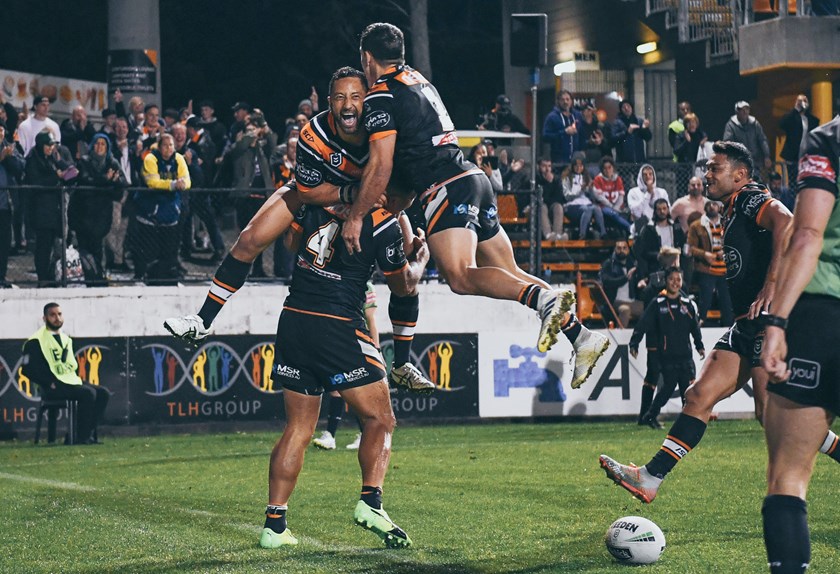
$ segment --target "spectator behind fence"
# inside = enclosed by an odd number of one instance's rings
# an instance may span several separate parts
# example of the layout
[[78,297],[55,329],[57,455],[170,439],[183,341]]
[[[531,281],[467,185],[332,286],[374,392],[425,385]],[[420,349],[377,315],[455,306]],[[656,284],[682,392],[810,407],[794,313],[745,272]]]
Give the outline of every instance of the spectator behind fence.
[[[277,136],[267,123],[261,111],[254,109],[250,115],[245,130],[239,134],[230,152],[233,169],[233,185],[237,190],[236,210],[238,226],[243,229],[264,203],[273,190],[269,157],[277,144]],[[263,267],[262,252],[254,262],[251,277],[267,277]]]
[[225,146],[227,134],[227,129],[215,116],[215,107],[212,100],[202,100],[199,104],[200,117],[197,121],[196,130],[201,131],[203,135],[209,137],[214,146],[214,158],[219,157]]
[[12,210],[17,207],[12,205],[12,199],[9,187],[15,186],[24,173],[25,161],[14,143],[5,138],[6,132],[5,123],[0,120],[0,288],[7,288],[12,286],[6,281],[7,266],[12,244]]
[[7,139],[12,140],[18,125],[18,112],[14,105],[7,101],[4,92],[0,89],[0,121],[4,122],[6,126]]
[[154,145],[159,143],[161,137],[165,132],[162,120],[160,120],[160,110],[158,106],[154,104],[150,104],[144,107],[144,122],[139,130],[139,140],[142,144],[142,149],[144,154]]
[[80,172],[78,182],[84,188],[74,190],[69,203],[68,216],[70,229],[75,232],[85,275],[87,286],[105,285],[105,275],[103,267],[103,241],[111,229],[113,216],[113,202],[121,199],[124,190],[128,185],[117,161],[111,154],[109,138],[104,134],[94,134],[88,154],[82,156],[79,163]]
[[687,233],[691,222],[688,220],[695,214],[702,215],[708,200],[704,195],[704,184],[700,178],[693,176],[688,183],[688,194],[681,197],[676,200],[671,207],[671,217],[678,222],[683,231]]
[[646,161],[645,143],[651,139],[652,133],[649,127],[651,120],[639,118],[635,115],[633,103],[626,99],[621,101],[618,115],[613,125],[613,142],[616,152],[616,161],[620,163],[641,163]]
[[38,385],[43,399],[77,401],[78,405],[76,425],[77,444],[98,444],[97,427],[107,406],[111,393],[108,389],[98,384],[90,384],[83,381],[77,373],[78,365],[74,351],[72,338],[61,332],[64,321],[60,306],[56,303],[49,303],[44,307],[43,316],[44,326],[34,333],[25,343],[23,347],[22,366],[23,374]]
[[808,97],[803,94],[798,94],[794,108],[782,117],[778,125],[785,132],[785,141],[780,155],[787,165],[788,187],[794,187],[797,179],[798,167],[798,162],[803,150],[808,133],[819,125],[819,119],[814,116],[810,110]]
[[[130,204],[127,200],[127,195],[124,191],[120,198],[112,203],[112,227],[105,240],[106,267],[116,271],[130,271],[125,261],[124,245],[129,223],[129,208]],[[114,158],[120,166],[120,170],[129,187],[136,187],[141,185],[141,168],[139,156],[136,155],[134,144],[129,138],[130,133],[128,125],[128,120],[124,117],[118,116],[114,126],[115,134],[111,150]]]
[[482,142],[472,147],[467,159],[472,162],[483,171],[490,181],[492,189],[495,195],[503,191],[503,184],[501,172],[498,168],[498,158],[488,155],[487,147]]
[[643,228],[634,244],[634,248],[641,278],[649,277],[651,273],[661,269],[658,260],[661,248],[668,247],[677,249],[679,253],[683,248],[686,237],[678,223],[674,222],[671,218],[669,205],[667,199],[659,199],[655,201],[653,217]]
[[591,178],[585,167],[585,155],[581,152],[576,152],[572,158],[572,164],[565,169],[561,175],[562,187],[566,202],[564,209],[571,222],[579,224],[579,239],[586,239],[589,232],[590,221],[594,218],[596,222],[597,230],[592,231],[592,239],[600,239],[606,235],[603,213],[600,206],[595,204],[592,200]]
[[541,224],[540,228],[546,240],[556,241],[568,239],[568,235],[564,230],[564,205],[566,201],[563,192],[560,178],[556,176],[552,168],[551,159],[543,157],[538,161],[538,170],[536,183],[542,187],[543,192],[541,210]]
[[482,116],[481,121],[477,127],[481,130],[492,130],[530,134],[530,130],[525,126],[521,119],[512,112],[510,99],[506,95],[502,94],[496,98],[495,106],[487,113]]
[[678,161],[676,155],[676,137],[685,130],[684,118],[687,114],[692,112],[691,104],[687,101],[682,101],[678,103],[678,118],[671,122],[668,127],[668,136],[669,142],[675,153],[674,158],[674,162]]
[[612,256],[604,261],[601,266],[599,277],[606,295],[613,307],[617,311],[620,324],[625,328],[642,315],[644,308],[642,302],[636,299],[636,286],[639,281],[635,259],[631,253],[627,240],[616,240]]
[[749,151],[755,165],[753,177],[757,177],[759,170],[758,166],[763,165],[767,170],[773,165],[768,141],[762,126],[758,120],[750,114],[750,104],[745,101],[740,101],[735,104],[736,114],[730,117],[725,126],[722,140],[727,141],[733,141],[745,145]]
[[657,181],[655,169],[649,164],[644,164],[639,170],[636,181],[637,185],[629,190],[627,197],[627,201],[636,234],[638,234],[652,217],[655,202],[660,199],[669,200],[668,192],[664,189],[656,186]]
[[777,171],[771,171],[768,176],[768,187],[772,196],[780,201],[793,213],[796,197],[795,192],[789,187],[784,186],[782,177]]
[[71,176],[75,168],[60,159],[56,150],[57,142],[48,127],[34,138],[34,145],[27,156],[24,181],[26,185],[38,186],[41,188],[29,190],[30,207],[36,242],[34,259],[39,286],[51,286],[55,279],[51,263],[54,245],[62,235],[63,225],[61,207],[61,194],[65,192],[58,187],[63,184],[65,176]]
[[28,156],[30,152],[35,146],[35,139],[44,129],[48,129],[57,143],[61,142],[61,132],[58,124],[48,116],[50,108],[50,103],[49,98],[42,96],[36,96],[33,101],[33,105],[32,110],[35,112],[19,124],[16,132],[18,144],[21,146],[24,157]]
[[580,113],[572,107],[573,101],[571,92],[567,90],[562,90],[556,94],[555,106],[546,117],[543,126],[543,139],[550,144],[550,150],[551,160],[556,170],[560,170],[572,162],[572,154],[581,149],[579,132],[582,120]]
[[61,135],[61,143],[69,149],[75,161],[80,160],[82,156],[88,153],[88,146],[92,141],[96,131],[93,125],[88,122],[87,113],[84,106],[78,105],[73,108],[71,113],[71,117],[63,121],[60,127]]
[[699,315],[702,322],[706,321],[708,311],[711,307],[713,296],[717,294],[718,305],[721,315],[721,325],[729,327],[733,322],[733,312],[726,277],[726,266],[723,249],[723,226],[720,215],[724,205],[716,201],[710,201],[706,204],[704,215],[690,226],[687,241],[689,248],[689,255],[693,258],[695,275],[699,290]]
[[697,115],[693,113],[687,113],[684,118],[685,129],[675,137],[674,151],[675,161],[682,163],[689,163],[694,164],[698,159],[698,150],[705,145],[708,139],[705,133],[700,127],[700,121]]
[[133,199],[135,215],[131,231],[135,270],[135,279],[151,282],[170,282],[180,277],[178,258],[179,230],[178,226],[181,209],[181,192],[192,187],[188,167],[183,156],[175,152],[175,143],[171,134],[162,134],[159,145],[150,149],[143,162],[143,177],[149,190],[134,191]]
[[117,117],[116,111],[111,108],[105,108],[102,112],[103,123],[97,133],[103,133],[111,139],[112,148],[115,140],[115,125]]
[[614,162],[611,156],[604,156],[600,162],[600,172],[593,181],[593,192],[596,202],[602,209],[606,225],[618,230],[622,238],[627,238],[631,231],[631,225],[628,218],[629,214],[625,202],[625,194],[623,181],[616,172]]

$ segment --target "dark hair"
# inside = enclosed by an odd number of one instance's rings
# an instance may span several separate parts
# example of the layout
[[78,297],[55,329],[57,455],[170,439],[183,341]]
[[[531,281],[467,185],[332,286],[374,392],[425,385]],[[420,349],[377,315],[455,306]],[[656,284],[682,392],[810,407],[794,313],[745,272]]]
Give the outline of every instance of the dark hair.
[[46,316],[51,308],[59,307],[59,304],[55,302],[50,302],[45,305],[43,309],[43,315]]
[[713,153],[725,155],[731,163],[737,164],[746,169],[748,177],[752,176],[754,167],[753,160],[749,151],[745,145],[734,141],[718,141],[713,144]]
[[668,200],[663,198],[656,199],[653,206],[654,210],[662,203],[667,204],[665,205],[669,207],[669,213],[670,211],[670,204]]
[[359,70],[349,66],[344,66],[335,71],[331,77],[329,84],[329,94],[332,95],[335,82],[341,79],[348,78],[358,78],[361,82],[366,92],[368,90],[368,83],[365,74]]
[[777,171],[773,171],[768,174],[768,180],[781,180],[782,178],[781,173],[780,175]]
[[542,156],[537,159],[537,165],[538,165],[543,162],[547,162],[551,163],[551,158],[547,156]]
[[669,266],[665,271],[665,278],[670,277],[671,274],[676,273],[680,274],[681,275],[683,274],[682,270],[679,267],[675,266]]
[[566,89],[562,89],[556,93],[555,99],[559,99],[563,94],[567,94],[572,98],[573,98],[572,93],[568,90]]
[[360,50],[369,52],[377,62],[387,63],[404,64],[404,49],[405,45],[403,33],[398,27],[388,23],[379,22],[368,25],[362,33],[360,43]]
[[160,110],[160,109],[158,105],[151,103],[153,104],[149,104],[144,107],[144,114],[146,114],[148,113],[150,109],[156,109]]
[[612,164],[615,168],[615,161],[612,156],[606,155],[601,158],[601,159],[599,163],[601,171],[602,170],[606,163]]

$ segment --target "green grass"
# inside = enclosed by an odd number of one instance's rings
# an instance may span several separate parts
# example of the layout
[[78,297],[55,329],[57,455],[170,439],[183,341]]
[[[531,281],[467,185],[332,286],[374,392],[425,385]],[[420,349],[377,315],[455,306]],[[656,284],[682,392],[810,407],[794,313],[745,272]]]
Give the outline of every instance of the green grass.
[[[289,525],[302,542],[297,548],[266,551],[257,546],[265,506],[268,455],[277,435],[260,433],[113,438],[97,447],[51,447],[12,443],[0,446],[0,572],[122,573],[209,572],[394,573],[398,574],[471,573],[625,572],[627,567],[613,562],[602,540],[609,523],[621,516],[642,514],[659,524],[667,536],[667,549],[658,563],[644,569],[652,573],[767,572],[760,513],[764,492],[765,450],[762,431],[755,422],[718,422],[711,425],[704,441],[666,481],[655,503],[646,507],[606,479],[596,460],[603,451],[623,461],[647,462],[664,435],[629,423],[525,424],[398,428],[384,498],[386,510],[410,535],[417,546],[408,550],[386,550],[376,536],[353,525],[352,514],[360,484],[355,453],[341,449],[333,452],[310,451],[290,506]],[[813,572],[840,572],[840,527],[835,519],[837,464],[820,455],[809,495]],[[339,432],[340,448],[354,437],[352,430]]]

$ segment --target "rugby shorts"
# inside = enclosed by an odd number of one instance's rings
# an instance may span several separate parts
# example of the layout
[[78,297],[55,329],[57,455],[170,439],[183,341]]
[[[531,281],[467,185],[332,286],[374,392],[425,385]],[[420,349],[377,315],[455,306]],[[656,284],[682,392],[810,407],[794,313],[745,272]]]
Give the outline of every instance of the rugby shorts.
[[751,367],[755,367],[760,366],[760,357],[762,349],[764,334],[763,327],[757,320],[738,319],[719,340],[715,345],[714,349],[733,352],[749,360]]
[[271,378],[285,389],[308,395],[320,395],[326,392],[354,388],[383,380],[386,375],[385,365],[379,348],[375,345],[363,320],[348,320],[284,309],[279,320],[275,348],[275,362]]
[[769,391],[802,405],[822,407],[834,414],[840,414],[840,353],[838,353],[840,312],[840,299],[831,296],[803,294],[791,312],[786,333],[788,349],[788,368],[792,372],[787,382],[776,384],[768,384]]
[[479,242],[490,239],[498,233],[500,228],[496,202],[489,179],[483,172],[477,171],[476,173],[463,176],[448,182],[433,191],[424,193],[421,200],[425,218],[427,235],[453,228],[468,228],[476,232]]

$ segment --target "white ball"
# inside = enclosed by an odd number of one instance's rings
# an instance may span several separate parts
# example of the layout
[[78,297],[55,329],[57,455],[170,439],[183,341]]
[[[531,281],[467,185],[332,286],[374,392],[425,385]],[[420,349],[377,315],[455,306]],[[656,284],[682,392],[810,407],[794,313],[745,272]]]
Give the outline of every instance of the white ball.
[[665,535],[655,523],[648,519],[636,516],[628,516],[617,519],[608,529],[605,538],[605,543],[610,554],[620,562],[634,564],[648,564],[656,562],[666,547]]

